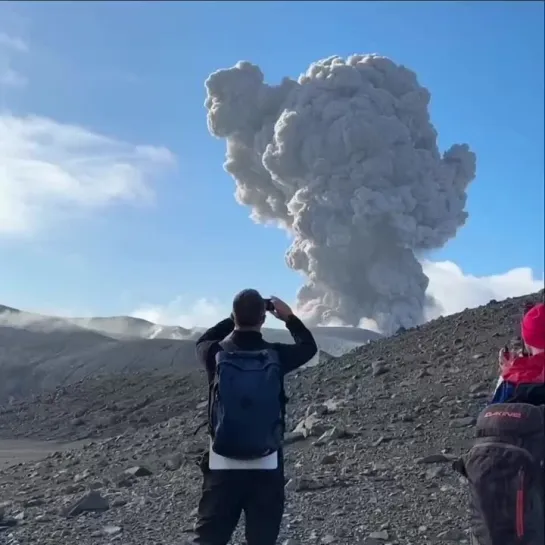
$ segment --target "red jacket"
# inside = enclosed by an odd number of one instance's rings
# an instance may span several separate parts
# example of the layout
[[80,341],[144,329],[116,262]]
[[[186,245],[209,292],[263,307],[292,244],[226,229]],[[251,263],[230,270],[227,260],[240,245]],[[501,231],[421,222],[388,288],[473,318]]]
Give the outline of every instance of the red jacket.
[[508,363],[503,367],[501,375],[504,381],[517,386],[523,384],[545,384],[545,352],[530,356],[524,356],[518,357]]

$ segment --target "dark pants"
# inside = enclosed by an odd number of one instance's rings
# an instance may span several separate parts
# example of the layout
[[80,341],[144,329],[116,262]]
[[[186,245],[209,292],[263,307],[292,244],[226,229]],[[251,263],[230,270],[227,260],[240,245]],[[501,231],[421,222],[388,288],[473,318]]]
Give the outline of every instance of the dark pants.
[[275,545],[279,532],[284,510],[284,475],[282,459],[277,470],[209,470],[208,465],[208,456],[205,456],[201,464],[203,475],[202,495],[198,510],[198,521],[195,528],[196,537],[193,542],[196,545],[227,545],[239,521],[242,511],[245,515],[246,528],[245,530],[247,545]]

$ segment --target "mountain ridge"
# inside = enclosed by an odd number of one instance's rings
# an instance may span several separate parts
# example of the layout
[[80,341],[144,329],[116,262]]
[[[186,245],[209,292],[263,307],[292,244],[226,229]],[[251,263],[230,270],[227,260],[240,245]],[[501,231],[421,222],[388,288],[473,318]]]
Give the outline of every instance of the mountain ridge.
[[[202,334],[203,328],[186,329],[179,326],[166,326],[138,318],[127,316],[77,318],[65,318],[26,312],[12,307],[0,306],[0,374],[4,380],[0,384],[0,402],[37,393],[99,374],[122,373],[150,370],[185,373],[197,366],[194,341]],[[327,355],[338,356],[362,344],[379,337],[379,333],[355,328],[323,328],[313,328],[320,349]],[[281,329],[265,328],[263,332],[266,339],[272,342],[293,342],[289,333]],[[311,364],[318,364],[318,355]]]

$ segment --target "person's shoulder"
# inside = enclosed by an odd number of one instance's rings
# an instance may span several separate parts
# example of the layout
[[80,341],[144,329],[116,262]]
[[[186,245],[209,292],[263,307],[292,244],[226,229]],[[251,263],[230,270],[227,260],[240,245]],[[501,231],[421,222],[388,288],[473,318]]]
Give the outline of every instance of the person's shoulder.
[[204,360],[214,356],[220,351],[222,350],[220,343],[220,341],[214,340],[206,340],[200,342],[196,344],[196,351],[198,356]]
[[281,352],[287,348],[289,349],[289,348],[294,346],[293,344],[277,342],[266,342],[265,348],[271,351]]
[[266,342],[265,340],[262,350],[265,350],[274,358],[281,360],[285,357],[287,347],[288,349],[290,345],[288,344],[277,342]]
[[196,342],[196,345],[197,349],[208,349],[211,347],[215,346],[219,346],[220,341],[211,339],[209,340],[200,340]]

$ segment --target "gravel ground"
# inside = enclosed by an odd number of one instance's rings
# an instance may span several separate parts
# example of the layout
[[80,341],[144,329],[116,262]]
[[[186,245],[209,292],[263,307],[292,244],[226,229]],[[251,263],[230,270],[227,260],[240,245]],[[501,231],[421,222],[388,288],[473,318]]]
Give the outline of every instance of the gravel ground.
[[78,448],[84,444],[84,442],[61,443],[29,440],[13,439],[15,440],[0,440],[0,470],[15,465],[22,463],[42,460],[50,454],[58,451],[67,450]]
[[[524,303],[544,299],[542,292],[529,297],[507,300],[445,318],[359,348],[340,358],[330,358],[318,367],[302,370],[288,380],[289,432],[286,439],[287,507],[279,543],[353,545],[365,544],[432,545],[468,543],[465,483],[450,469],[451,461],[471,444],[475,416],[486,403],[496,377],[498,350],[517,335],[517,325]],[[0,408],[0,437],[74,440],[88,438],[92,442],[76,450],[52,453],[45,460],[16,465],[0,471],[0,532],[0,542],[10,545],[180,545],[193,527],[201,480],[196,462],[206,446],[204,431],[194,433],[205,417],[206,385],[202,372],[180,377],[144,373],[85,381],[50,394]],[[232,543],[242,545],[240,532]]]

